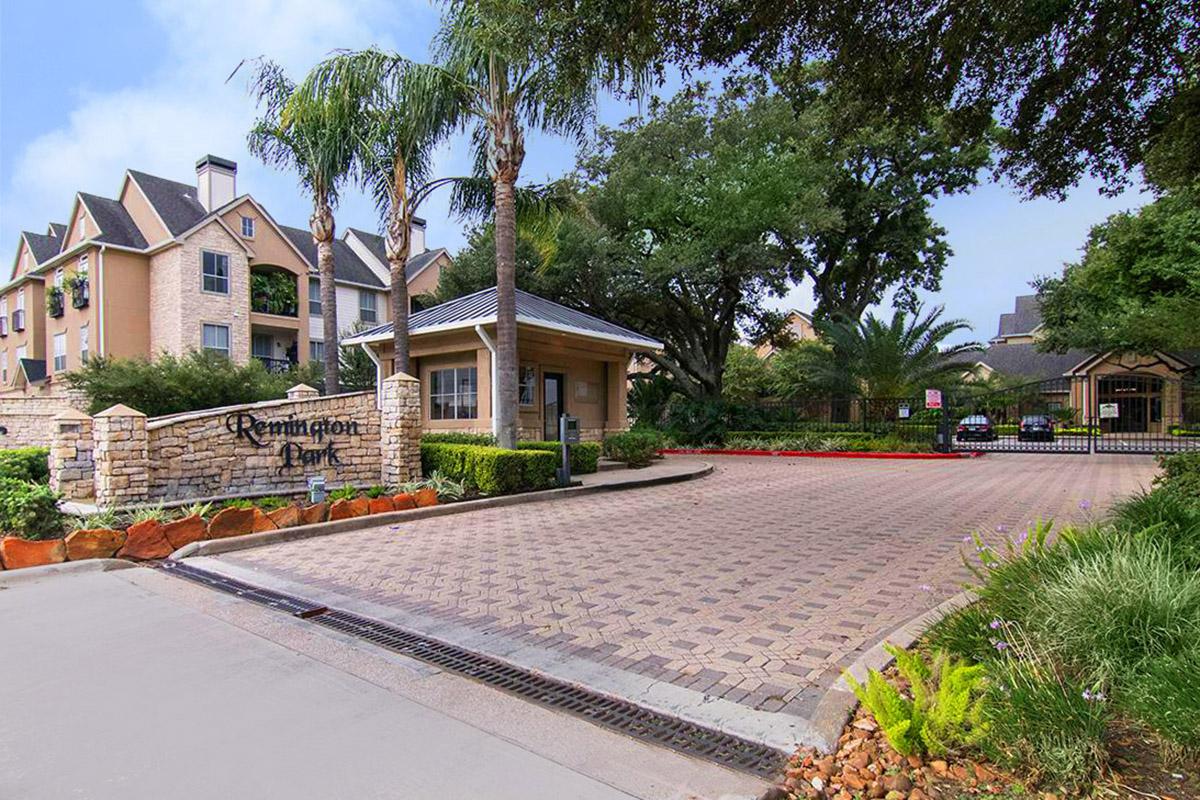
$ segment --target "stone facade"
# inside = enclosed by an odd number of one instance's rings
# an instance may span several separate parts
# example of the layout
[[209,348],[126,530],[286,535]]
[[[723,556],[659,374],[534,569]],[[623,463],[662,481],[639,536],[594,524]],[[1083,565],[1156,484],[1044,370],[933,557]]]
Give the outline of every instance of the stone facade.
[[308,397],[228,407],[153,419],[148,422],[148,445],[153,457],[149,466],[148,500],[155,501],[298,492],[306,490],[308,477],[322,475],[331,489],[345,484],[374,485],[381,477],[380,416],[373,391],[326,397]]
[[0,449],[50,446],[53,438],[54,418],[61,413],[72,409],[79,410],[86,408],[86,398],[81,394],[70,390],[59,382],[52,387],[52,391],[38,394],[0,396]]
[[54,417],[52,427],[53,437],[49,453],[50,487],[71,500],[83,500],[91,498],[94,492],[93,419],[79,410],[71,409]]
[[382,483],[394,486],[421,478],[420,438],[422,430],[421,423],[421,391],[418,379],[403,373],[396,373],[382,382],[380,389],[381,423],[381,446],[382,456],[381,471]]
[[119,506],[145,502],[148,498],[150,463],[148,447],[147,418],[142,413],[123,405],[117,405],[93,417],[93,432],[94,442],[93,457],[95,473],[94,491],[96,504],[101,507]]

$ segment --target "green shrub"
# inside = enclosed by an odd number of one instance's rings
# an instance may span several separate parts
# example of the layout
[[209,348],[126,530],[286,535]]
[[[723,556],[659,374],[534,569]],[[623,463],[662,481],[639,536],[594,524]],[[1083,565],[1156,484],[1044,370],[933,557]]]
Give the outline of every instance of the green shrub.
[[988,682],[982,712],[985,734],[979,742],[980,747],[991,759],[1011,769],[1031,772],[1035,782],[1064,787],[1072,797],[1074,789],[1088,785],[1098,773],[1105,759],[1105,730],[1109,715],[1108,704],[1095,696],[1093,685],[1063,675],[1053,664],[1024,652],[1021,658],[1007,658],[989,663],[987,668]]
[[421,443],[440,444],[461,444],[485,446],[496,446],[497,442],[494,436],[490,434],[485,434],[461,432],[435,432],[422,434]]
[[382,485],[374,485],[367,488],[364,493],[367,498],[375,499],[390,494],[389,487]]
[[356,498],[359,493],[358,489],[348,484],[333,490],[328,493],[327,498],[329,502],[334,502],[340,500],[351,500]]
[[1194,755],[1200,754],[1200,648],[1194,646],[1189,653],[1174,657],[1162,657],[1145,662],[1130,679],[1119,697],[1121,708],[1155,730],[1163,738]]
[[1183,493],[1161,485],[1152,491],[1139,493],[1116,504],[1111,515],[1112,524],[1120,534],[1126,537],[1148,538],[1170,548],[1172,555],[1180,561],[1182,566],[1193,570],[1200,569],[1200,501],[1186,497]]
[[0,476],[0,532],[32,540],[57,538],[62,535],[66,516],[57,508],[61,497],[45,484],[28,482]]
[[423,473],[427,475],[439,473],[452,480],[459,481],[485,494],[495,495],[546,488],[554,485],[557,461],[553,453],[539,450],[508,450],[502,448],[462,444],[421,443]]
[[[595,473],[598,469],[598,462],[601,452],[601,445],[596,442],[583,442],[570,446],[570,464],[572,474],[586,474]],[[518,442],[517,449],[549,451],[555,454],[557,459],[561,460],[560,452],[561,443],[553,441],[540,441],[536,442]]]
[[994,638],[988,624],[996,617],[987,611],[983,603],[976,602],[957,609],[936,621],[923,633],[922,641],[931,648],[945,650],[977,662],[985,661],[995,656]]
[[955,745],[972,744],[982,736],[983,666],[954,659],[941,651],[927,664],[920,654],[885,643],[884,648],[895,658],[898,671],[909,682],[912,699],[905,697],[879,672],[870,669],[866,686],[862,685],[847,673],[846,679],[860,701],[872,712],[892,747],[903,756],[928,753],[939,756]]
[[287,506],[292,503],[288,498],[277,496],[260,497],[253,501],[258,508],[265,512],[273,511]]
[[168,511],[160,504],[152,506],[148,506],[136,509],[131,512],[129,516],[131,523],[135,524],[148,521],[166,522],[170,520],[172,516],[172,512]]
[[1159,462],[1163,472],[1155,479],[1155,485],[1171,491],[1175,491],[1200,503],[1200,451],[1189,453],[1178,453],[1160,457]]
[[221,509],[233,508],[238,509],[252,509],[256,507],[255,503],[253,500],[246,498],[229,499],[221,503]]
[[49,479],[48,448],[39,447],[24,448],[7,450],[0,450],[0,478],[8,478],[33,483],[47,483]]
[[196,502],[180,509],[180,514],[181,518],[185,518],[195,516],[204,517],[208,517],[212,509],[212,502]]
[[615,460],[625,462],[630,467],[643,467],[649,465],[662,445],[662,435],[655,431],[635,429],[627,432],[609,435],[604,441],[603,447],[605,455]]

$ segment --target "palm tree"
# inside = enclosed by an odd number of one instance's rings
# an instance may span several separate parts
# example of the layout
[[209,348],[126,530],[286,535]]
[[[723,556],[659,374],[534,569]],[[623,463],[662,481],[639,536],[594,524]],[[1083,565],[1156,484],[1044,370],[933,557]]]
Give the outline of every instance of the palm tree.
[[312,197],[313,207],[310,226],[317,252],[323,325],[325,390],[328,395],[339,393],[338,335],[333,250],[335,223],[333,211],[338,201],[340,188],[352,168],[356,134],[350,125],[353,119],[334,99],[299,96],[294,84],[276,63],[260,60],[251,77],[251,89],[260,105],[265,105],[264,115],[257,120],[248,137],[248,149],[268,165],[296,171],[302,185]]
[[944,309],[938,305],[922,318],[920,305],[910,317],[904,310],[895,310],[890,321],[881,320],[869,312],[862,321],[826,323],[820,326],[822,334],[841,358],[827,360],[819,369],[824,371],[822,381],[836,392],[873,398],[906,398],[924,389],[959,382],[974,365],[974,360],[963,357],[983,350],[978,343],[973,342],[943,347],[943,342],[954,333],[970,329],[970,325],[962,319],[941,320]]
[[464,117],[474,120],[472,139],[477,148],[477,162],[491,181],[494,209],[498,311],[497,326],[497,436],[500,447],[516,447],[518,371],[515,286],[517,219],[517,183],[525,154],[524,131],[528,127],[559,134],[582,136],[592,118],[601,76],[600,62],[560,69],[550,43],[556,39],[545,31],[546,20],[520,0],[452,0],[434,46],[439,65],[456,83]]

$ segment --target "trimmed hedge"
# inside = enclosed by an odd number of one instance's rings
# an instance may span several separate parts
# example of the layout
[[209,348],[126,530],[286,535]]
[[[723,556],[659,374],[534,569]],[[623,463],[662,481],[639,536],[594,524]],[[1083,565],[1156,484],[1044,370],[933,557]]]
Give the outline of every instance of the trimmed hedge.
[[20,449],[0,450],[0,478],[8,478],[33,483],[49,483],[48,448],[42,447],[30,447]]
[[534,449],[514,450],[478,445],[431,442],[422,442],[421,449],[423,473],[429,476],[436,471],[446,477],[468,484],[484,494],[495,495],[548,488],[555,484],[557,461],[553,453]]
[[604,440],[604,454],[615,460],[625,462],[630,467],[643,467],[648,465],[662,446],[662,436],[655,430],[636,430],[610,435]]
[[454,444],[474,445],[496,447],[496,438],[490,434],[485,434],[462,432],[435,432],[423,434],[421,438],[421,443]]
[[61,497],[45,484],[28,482],[9,477],[0,477],[0,532],[32,540],[58,538],[63,532],[64,516],[57,506]]
[[[572,474],[588,474],[598,472],[598,461],[601,454],[601,445],[596,442],[583,442],[578,444],[570,446],[570,464]],[[521,450],[534,450],[552,452],[555,456],[557,464],[561,458],[560,453],[561,443],[554,441],[538,441],[534,442],[518,442],[517,447]]]

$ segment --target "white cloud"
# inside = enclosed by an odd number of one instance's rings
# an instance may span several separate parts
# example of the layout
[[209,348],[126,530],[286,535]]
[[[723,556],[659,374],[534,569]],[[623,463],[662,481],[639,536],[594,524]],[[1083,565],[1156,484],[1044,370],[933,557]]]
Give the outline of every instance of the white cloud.
[[[337,48],[396,47],[381,31],[390,23],[424,17],[434,21],[434,12],[420,0],[404,3],[363,0],[148,0],[146,10],[168,44],[167,56],[144,75],[131,75],[128,87],[112,92],[78,94],[64,126],[44,132],[21,148],[0,195],[0,219],[5,220],[0,242],[6,254],[14,251],[19,230],[43,230],[48,221],[63,221],[76,190],[114,196],[125,168],[134,168],[185,181],[191,179],[194,160],[209,152],[239,161],[239,188],[255,194],[288,220],[306,220],[305,203],[294,192],[294,178],[268,170],[247,154],[244,137],[256,113],[242,74],[226,80],[242,59],[265,56],[279,62],[295,76]],[[64,96],[69,97],[76,87],[63,87]],[[428,36],[418,39],[421,52]],[[350,201],[355,212],[361,203]]]

